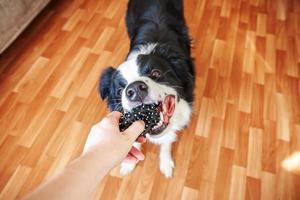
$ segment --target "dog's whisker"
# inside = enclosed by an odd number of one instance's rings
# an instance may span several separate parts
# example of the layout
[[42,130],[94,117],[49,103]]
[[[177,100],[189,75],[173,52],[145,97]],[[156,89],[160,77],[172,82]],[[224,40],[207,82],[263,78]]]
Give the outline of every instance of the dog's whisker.
[[114,104],[111,105],[118,106],[122,106],[121,103],[116,103]]
[[120,98],[114,98],[109,100],[113,100],[112,101],[114,100],[119,101],[122,99]]
[[171,85],[167,82],[160,82],[158,83],[164,84],[171,87],[184,89],[185,88],[178,85]]
[[167,74],[168,73],[172,72],[170,71],[172,70],[168,70],[162,74],[162,76]]

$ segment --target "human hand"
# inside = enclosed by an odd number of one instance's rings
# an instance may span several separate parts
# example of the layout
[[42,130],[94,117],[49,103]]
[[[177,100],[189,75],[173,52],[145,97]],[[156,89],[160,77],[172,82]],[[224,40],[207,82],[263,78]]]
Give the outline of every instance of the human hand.
[[[121,113],[114,111],[101,120],[101,121],[92,127],[86,142],[83,153],[90,151],[100,151],[103,157],[105,155],[105,160],[113,166],[115,166],[121,162],[125,157],[125,162],[135,163],[139,161],[144,159],[144,156],[139,150],[132,146],[135,141],[140,134],[144,129],[144,122],[140,121],[139,122],[135,122],[127,129],[123,132],[119,132],[119,120]],[[138,138],[138,142],[143,142],[143,138]]]

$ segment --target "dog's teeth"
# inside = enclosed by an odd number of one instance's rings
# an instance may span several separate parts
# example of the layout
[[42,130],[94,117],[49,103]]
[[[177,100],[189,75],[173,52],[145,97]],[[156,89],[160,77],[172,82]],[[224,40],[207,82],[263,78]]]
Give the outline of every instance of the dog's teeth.
[[162,126],[163,122],[164,121],[160,121],[160,122],[156,124],[158,125],[156,125],[151,129],[154,130]]
[[163,111],[164,115],[167,110],[167,108],[165,104],[163,102]]
[[156,127],[155,125],[153,129],[157,129],[157,128],[161,127],[162,124],[157,124]]
[[160,121],[162,122],[164,118],[163,115],[162,111],[161,113],[160,111]]
[[157,125],[153,127],[152,130],[154,130],[158,128],[158,125]]

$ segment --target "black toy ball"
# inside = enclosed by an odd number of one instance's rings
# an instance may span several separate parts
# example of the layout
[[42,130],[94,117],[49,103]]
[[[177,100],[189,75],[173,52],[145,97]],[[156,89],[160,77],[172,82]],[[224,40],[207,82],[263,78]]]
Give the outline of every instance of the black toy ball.
[[119,121],[119,125],[120,131],[124,131],[126,129],[134,122],[139,120],[143,120],[145,123],[145,130],[140,135],[145,137],[145,133],[150,133],[150,131],[160,120],[160,108],[159,104],[144,104],[137,107],[133,108],[131,112],[127,112],[122,115]]

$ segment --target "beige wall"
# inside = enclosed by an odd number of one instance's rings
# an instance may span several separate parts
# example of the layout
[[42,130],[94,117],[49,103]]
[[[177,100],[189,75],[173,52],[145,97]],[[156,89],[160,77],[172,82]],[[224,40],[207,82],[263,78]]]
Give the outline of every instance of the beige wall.
[[0,0],[0,54],[9,46],[26,27],[34,18],[46,5],[50,0]]

